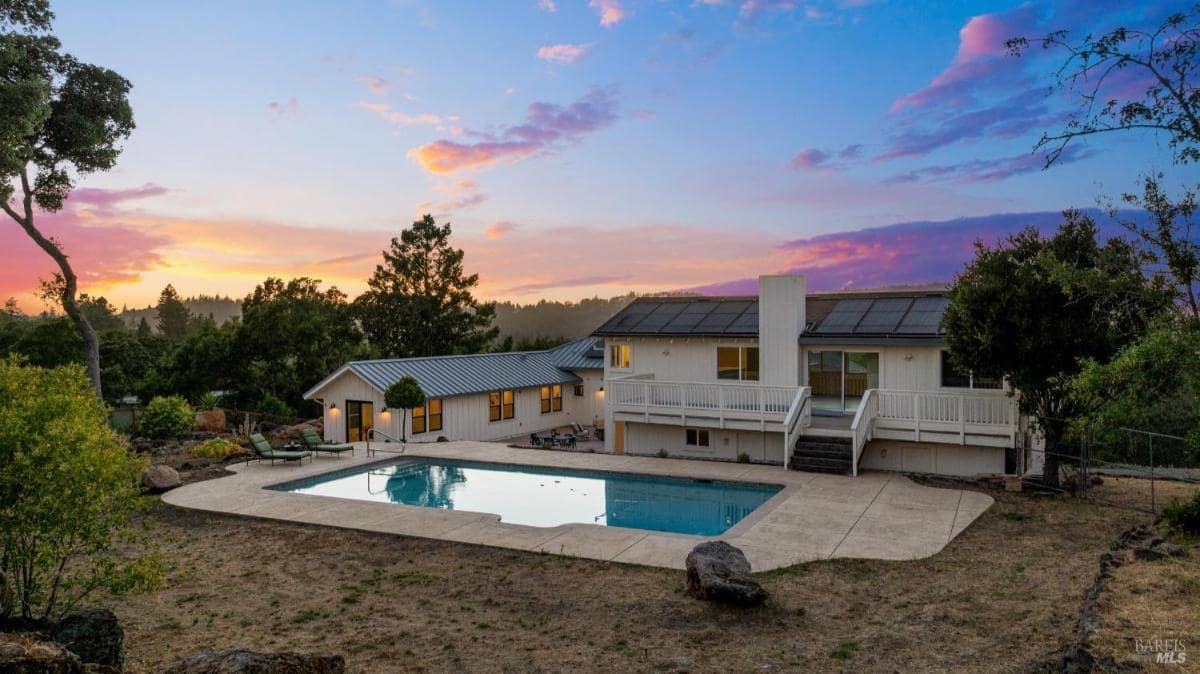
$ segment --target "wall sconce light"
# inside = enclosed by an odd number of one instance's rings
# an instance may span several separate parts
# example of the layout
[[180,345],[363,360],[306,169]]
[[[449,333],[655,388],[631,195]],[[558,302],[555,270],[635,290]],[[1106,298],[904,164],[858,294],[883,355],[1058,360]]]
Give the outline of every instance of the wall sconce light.
[[332,412],[337,412],[338,409],[336,403],[331,403],[329,407],[329,411]]

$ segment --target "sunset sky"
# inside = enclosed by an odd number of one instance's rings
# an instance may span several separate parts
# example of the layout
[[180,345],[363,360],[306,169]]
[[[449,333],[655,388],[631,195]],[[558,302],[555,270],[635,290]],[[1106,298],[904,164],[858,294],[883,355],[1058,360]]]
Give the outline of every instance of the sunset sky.
[[[1073,146],[1049,172],[1031,149],[1043,130],[1057,128],[1072,100],[1047,88],[1062,55],[1017,59],[1005,54],[1006,37],[1153,23],[1190,2],[885,3],[866,0],[752,0],[256,1],[171,2],[55,0],[56,31],[68,51],[131,79],[137,127],[114,171],[85,178],[62,212],[38,216],[71,255],[85,290],[131,306],[149,305],[167,282],[182,292],[243,296],[266,276],[314,276],[356,294],[391,237],[425,211],[452,222],[469,271],[481,274],[480,296],[522,302],[698,287],[734,292],[759,273],[806,271],[815,287],[832,288],[948,280],[968,256],[973,238],[994,239],[1027,223],[1052,228],[1062,208],[1095,206],[1097,196],[1135,189],[1139,173],[1169,169],[1169,184],[1200,181],[1200,172],[1172,166],[1163,140],[1142,134],[1113,135]],[[28,311],[43,308],[30,292],[54,268],[10,220],[0,224],[0,297],[16,296]]]

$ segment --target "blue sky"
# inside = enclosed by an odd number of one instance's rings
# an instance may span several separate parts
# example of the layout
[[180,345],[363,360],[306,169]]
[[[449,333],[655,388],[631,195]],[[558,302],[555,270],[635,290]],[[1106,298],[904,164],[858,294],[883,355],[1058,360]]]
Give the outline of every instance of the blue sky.
[[[1059,166],[1041,172],[1030,153],[1040,133],[1058,121],[1068,101],[1046,89],[1060,56],[1000,57],[996,35],[1152,23],[1188,3],[907,3],[776,0],[522,0],[478,2],[399,0],[392,2],[55,2],[56,32],[71,53],[130,78],[137,128],[114,171],[82,181],[88,191],[52,220],[69,251],[103,234],[131,249],[95,262],[93,289],[130,304],[145,304],[169,281],[184,291],[244,294],[267,275],[312,275],[356,292],[391,236],[424,211],[449,220],[486,297],[525,301],[706,285],[775,271],[833,264],[816,248],[797,259],[795,243],[907,222],[954,220],[991,232],[978,217],[1093,206],[1097,196],[1133,189],[1140,172],[1165,169],[1177,183],[1196,182],[1196,170],[1172,166],[1166,150],[1145,134],[1114,135],[1081,145]],[[907,267],[894,282],[932,281]],[[843,252],[875,267],[869,251]],[[38,269],[22,270],[31,289]]]

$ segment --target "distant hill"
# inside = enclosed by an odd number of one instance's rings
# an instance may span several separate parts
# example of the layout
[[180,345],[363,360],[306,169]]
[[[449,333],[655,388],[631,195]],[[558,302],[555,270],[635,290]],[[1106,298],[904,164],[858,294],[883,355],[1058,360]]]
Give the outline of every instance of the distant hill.
[[[188,297],[183,300],[184,304],[192,314],[206,317],[211,316],[218,325],[222,324],[241,315],[241,302],[228,297],[199,295],[195,297]],[[118,316],[130,327],[136,329],[142,317],[146,318],[152,328],[156,328],[157,318],[154,305],[141,309],[124,309]]]
[[[499,327],[501,338],[510,336],[515,340],[526,340],[538,337],[572,339],[589,334],[634,299],[633,294],[607,299],[595,298],[572,302],[556,302],[544,301],[526,305],[504,302],[497,304],[495,325]],[[212,317],[218,325],[241,316],[241,302],[228,297],[200,296],[186,298],[182,301],[192,314]],[[119,314],[121,319],[132,328],[136,328],[143,316],[156,329],[157,316],[153,305],[140,309],[126,309]]]
[[632,294],[606,299],[594,298],[573,302],[541,301],[535,304],[522,305],[508,302],[497,303],[495,325],[499,328],[501,337],[511,336],[516,340],[544,337],[570,339],[586,336],[627,305],[636,297]]

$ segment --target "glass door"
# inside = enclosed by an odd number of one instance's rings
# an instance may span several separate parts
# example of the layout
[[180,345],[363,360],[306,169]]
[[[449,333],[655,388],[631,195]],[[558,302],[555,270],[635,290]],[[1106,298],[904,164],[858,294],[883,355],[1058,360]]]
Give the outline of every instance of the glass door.
[[362,401],[346,401],[346,432],[347,442],[364,442],[368,440],[368,432],[373,426],[373,403]]
[[808,351],[808,382],[812,389],[812,407],[815,414],[838,415],[855,412],[866,390],[879,387],[880,358],[878,352]]

